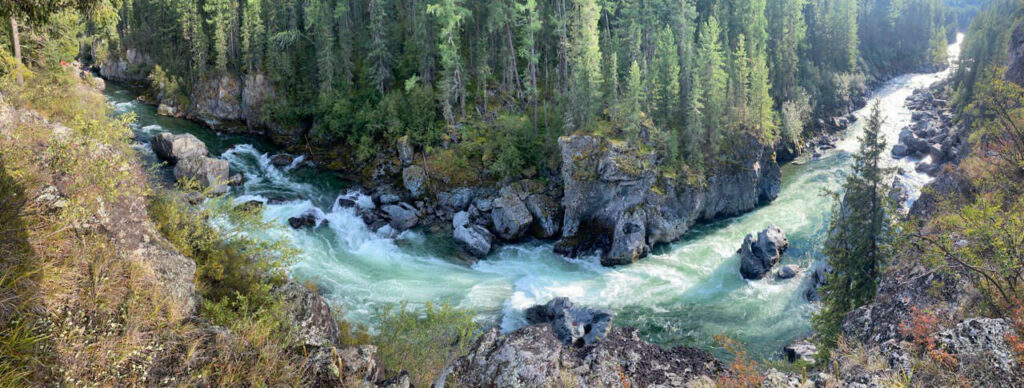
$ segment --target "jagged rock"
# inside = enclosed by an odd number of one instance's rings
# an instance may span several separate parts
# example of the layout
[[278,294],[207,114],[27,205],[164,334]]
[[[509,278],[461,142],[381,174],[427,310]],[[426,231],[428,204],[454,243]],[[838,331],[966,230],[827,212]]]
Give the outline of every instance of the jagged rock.
[[553,299],[544,305],[538,305],[531,307],[525,311],[526,320],[531,324],[550,323],[556,336],[562,343],[579,348],[586,346],[593,346],[603,339],[610,331],[612,326],[612,315],[610,311],[575,306],[568,298],[561,297]]
[[176,107],[161,103],[158,105],[157,112],[158,116],[159,115],[171,117],[180,117],[181,113],[179,111]]
[[1003,319],[979,318],[968,318],[954,327],[936,334],[937,341],[942,349],[956,356],[959,361],[959,372],[973,381],[984,382],[993,386],[1020,386],[1024,381],[1016,356],[1007,341],[1007,335],[1016,334],[1011,324]]
[[545,239],[555,237],[559,232],[562,220],[562,206],[549,196],[542,194],[532,194],[526,198],[526,204],[528,209],[535,220],[534,235],[539,238]]
[[782,266],[778,271],[776,277],[779,279],[789,279],[794,277],[800,272],[800,267],[796,265],[791,264],[791,265]]
[[498,236],[505,240],[515,240],[523,236],[533,221],[533,217],[526,205],[520,197],[520,193],[509,187],[501,189],[501,196],[493,201],[493,206],[491,213],[494,230]]
[[689,177],[663,175],[658,165],[659,157],[655,152],[638,149],[630,143],[610,140],[594,135],[571,135],[559,139],[564,195],[561,201],[564,208],[562,235],[555,248],[558,253],[575,256],[601,250],[602,262],[611,265],[631,262],[648,253],[652,245],[677,240],[698,220],[710,220],[724,216],[736,215],[754,208],[761,202],[774,199],[779,191],[781,174],[772,147],[764,147],[751,138],[749,147],[740,147],[735,156],[736,164],[709,167],[710,176],[703,184],[691,185]]
[[272,157],[270,161],[274,166],[279,167],[286,167],[290,165],[294,161],[294,157],[290,155],[284,154],[279,154]]
[[409,204],[403,202],[403,203],[387,205],[382,207],[381,209],[385,214],[391,227],[396,230],[404,230],[412,228],[419,222],[419,218],[416,208]]
[[208,156],[208,151],[206,145],[192,134],[174,134],[165,132],[154,136],[151,142],[151,148],[158,157],[169,162],[174,163],[191,156]]
[[895,144],[892,149],[891,153],[894,158],[904,158],[904,157],[908,156],[908,150],[906,146],[902,144]]
[[915,167],[915,171],[930,175],[936,175],[940,171],[942,167],[940,164],[925,162],[919,162]]
[[448,211],[455,212],[466,210],[473,199],[473,190],[469,188],[459,188],[454,190],[443,192],[438,194],[437,197],[438,202],[441,207]]
[[810,284],[808,289],[805,294],[806,300],[813,302],[818,301],[820,297],[817,290],[826,283],[828,276],[833,270],[827,261],[822,260],[815,263],[812,268],[812,273],[810,277]]
[[464,386],[468,387],[489,386],[571,386],[620,387],[685,386],[689,383],[697,382],[714,385],[709,378],[724,372],[724,366],[708,353],[697,349],[680,347],[665,349],[641,340],[634,329],[615,328],[596,346],[577,349],[558,341],[550,324],[529,325],[502,336],[497,329],[492,329],[481,336],[468,354],[455,361],[448,373],[439,379],[440,386]]
[[414,198],[417,198],[424,194],[427,178],[425,170],[419,166],[410,166],[403,169],[402,175],[404,187],[409,191]]
[[292,321],[299,339],[303,345],[312,346],[331,346],[338,343],[340,331],[329,306],[323,297],[291,279],[277,290],[284,299],[287,315]]
[[759,233],[756,238],[753,234],[748,234],[738,252],[741,256],[740,274],[746,279],[759,279],[771,270],[771,267],[778,263],[779,259],[788,247],[788,239],[778,226],[772,225]]
[[357,207],[357,203],[353,199],[344,197],[339,197],[336,202],[338,207],[345,208],[352,208]]
[[1010,41],[1008,47],[1007,64],[1007,68],[1004,74],[1004,78],[1019,85],[1024,85],[1024,22],[1018,22],[1013,31],[1010,37]]
[[212,193],[217,194],[222,194],[227,192],[227,184],[229,181],[229,164],[227,160],[217,159],[197,155],[193,155],[186,158],[179,160],[174,169],[174,175],[176,180],[180,182],[189,179],[193,179],[204,189],[209,188]]
[[813,363],[817,354],[817,350],[816,345],[806,340],[798,340],[788,345],[783,349],[787,360],[792,363],[798,361],[803,361]]
[[321,223],[325,224],[328,222],[323,216],[319,210],[311,209],[298,216],[289,218],[288,221],[289,225],[294,229],[296,229],[319,226]]
[[244,184],[245,183],[245,179],[244,175],[240,174],[234,174],[229,177],[227,184],[230,186],[240,186]]
[[399,158],[403,166],[408,166],[412,164],[413,160],[414,152],[411,144],[407,135],[401,137],[396,140],[396,147]]
[[397,195],[389,193],[378,196],[378,202],[382,205],[392,204],[400,202],[401,198]]
[[307,357],[304,365],[305,375],[309,377],[310,385],[316,387],[374,387],[385,386],[384,369],[376,355],[377,348],[372,345],[358,345],[360,346],[330,347],[318,347]]
[[471,255],[477,258],[484,257],[491,252],[493,236],[487,229],[481,226],[470,223],[470,217],[468,212],[464,211],[460,211],[454,215],[452,223],[453,227],[453,237],[457,244],[464,250]]

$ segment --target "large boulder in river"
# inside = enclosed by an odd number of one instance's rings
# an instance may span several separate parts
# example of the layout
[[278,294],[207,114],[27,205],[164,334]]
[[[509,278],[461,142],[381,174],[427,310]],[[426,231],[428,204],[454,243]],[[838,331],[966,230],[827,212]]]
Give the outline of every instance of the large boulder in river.
[[409,191],[414,198],[417,198],[424,194],[426,188],[427,176],[425,170],[419,166],[410,166],[403,169],[402,175],[404,187]]
[[760,279],[775,265],[788,247],[788,241],[785,235],[777,225],[772,225],[756,235],[748,234],[745,238],[741,247],[738,252],[741,256],[741,263],[740,272],[744,279]]
[[493,201],[491,213],[494,230],[498,236],[505,240],[515,240],[523,236],[533,221],[533,216],[526,205],[521,198],[521,193],[510,186],[501,189],[501,196]]
[[159,158],[170,162],[175,163],[190,156],[208,156],[208,151],[206,145],[192,134],[174,134],[165,132],[154,136],[151,142],[151,147],[153,151]]
[[491,233],[481,226],[471,223],[469,213],[465,211],[460,211],[454,215],[452,223],[453,227],[453,237],[456,243],[465,251],[469,254],[477,258],[482,258],[491,252],[493,237]]
[[730,163],[710,163],[707,176],[694,177],[683,174],[667,174],[660,164],[663,159],[654,151],[633,144],[592,135],[573,135],[560,138],[561,170],[564,189],[562,236],[554,248],[559,253],[572,256],[602,251],[602,264],[611,265],[628,263],[646,255],[655,244],[674,241],[683,236],[695,222],[740,214],[776,197],[780,189],[781,175],[772,147],[763,145],[751,137],[745,146],[727,150],[720,160],[729,159]]
[[384,212],[390,226],[396,230],[405,230],[414,227],[419,221],[417,209],[411,205],[403,202],[404,203],[393,204],[384,206],[380,209]]
[[553,298],[546,304],[533,306],[525,311],[525,317],[530,324],[550,323],[557,338],[563,343],[578,348],[595,345],[610,332],[612,325],[612,315],[610,311],[576,306],[566,297]]
[[186,158],[179,160],[174,169],[174,175],[176,180],[180,182],[187,180],[193,180],[198,184],[200,189],[208,189],[214,194],[222,194],[227,192],[229,179],[229,164],[227,160],[211,158],[197,155],[193,155]]

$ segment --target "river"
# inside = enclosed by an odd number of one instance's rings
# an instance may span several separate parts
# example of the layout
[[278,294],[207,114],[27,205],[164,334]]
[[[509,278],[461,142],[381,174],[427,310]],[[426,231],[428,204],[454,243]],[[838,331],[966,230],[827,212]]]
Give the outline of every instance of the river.
[[[410,306],[446,302],[476,311],[479,322],[511,330],[524,324],[523,309],[563,295],[580,304],[613,310],[617,326],[636,326],[647,340],[664,345],[686,345],[712,349],[712,335],[727,334],[742,340],[753,357],[770,357],[787,343],[810,332],[809,319],[816,307],[803,298],[811,272],[806,270],[820,259],[833,200],[822,192],[839,188],[873,103],[879,100],[885,120],[883,131],[890,147],[896,143],[899,131],[912,121],[904,100],[915,90],[948,76],[948,70],[930,74],[908,74],[890,80],[873,92],[868,107],[854,113],[859,119],[846,132],[836,148],[814,159],[784,166],[781,193],[776,200],[744,215],[695,227],[682,241],[657,247],[648,258],[628,266],[606,268],[599,265],[596,257],[571,259],[553,253],[551,242],[537,241],[504,246],[469,268],[458,259],[449,235],[435,235],[423,230],[371,232],[353,210],[334,207],[338,196],[356,197],[361,206],[372,206],[370,199],[356,195],[349,183],[301,161],[280,169],[269,163],[276,149],[246,136],[217,134],[191,121],[158,116],[152,106],[137,102],[135,93],[111,82],[104,93],[118,112],[134,112],[139,151],[147,161],[156,162],[146,143],[154,134],[165,131],[194,134],[207,143],[212,154],[228,159],[233,173],[243,172],[247,181],[229,194],[235,201],[285,199],[265,207],[264,218],[280,226],[260,237],[271,239],[288,238],[301,254],[289,270],[298,280],[315,282],[331,303],[342,310],[346,320],[372,325],[374,309],[385,304],[407,302]],[[775,223],[787,233],[791,245],[780,265],[796,264],[805,269],[794,279],[746,281],[740,277],[737,250],[745,235]],[[286,220],[313,208],[320,210],[330,224],[311,230],[291,230]],[[914,159],[886,161],[907,171],[902,178],[914,199],[929,178],[914,171]],[[950,46],[951,59],[959,53],[959,43]]]

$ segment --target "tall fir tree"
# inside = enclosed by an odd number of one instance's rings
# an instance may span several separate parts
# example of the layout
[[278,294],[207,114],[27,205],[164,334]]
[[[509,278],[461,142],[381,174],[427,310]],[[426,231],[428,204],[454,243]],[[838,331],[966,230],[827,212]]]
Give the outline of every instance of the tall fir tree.
[[890,200],[887,183],[892,170],[883,166],[882,156],[886,150],[886,143],[880,132],[883,121],[877,100],[873,106],[871,116],[861,137],[859,150],[853,157],[852,171],[842,186],[843,193],[830,193],[835,200],[824,252],[832,269],[824,286],[819,289],[822,303],[820,311],[811,318],[816,333],[815,338],[827,360],[829,351],[837,347],[843,319],[847,313],[870,302],[875,296],[879,279],[893,236]]

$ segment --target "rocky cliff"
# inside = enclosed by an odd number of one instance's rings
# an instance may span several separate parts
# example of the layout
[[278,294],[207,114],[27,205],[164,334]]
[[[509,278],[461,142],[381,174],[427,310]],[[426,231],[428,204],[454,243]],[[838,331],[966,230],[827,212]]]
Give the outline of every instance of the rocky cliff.
[[673,176],[663,173],[656,152],[639,149],[632,144],[591,135],[571,135],[559,140],[562,162],[561,172],[564,188],[562,203],[564,210],[563,234],[555,249],[561,253],[574,256],[598,250],[602,252],[601,262],[605,265],[628,264],[646,255],[655,244],[674,241],[684,235],[695,222],[736,215],[751,210],[761,203],[775,199],[780,189],[781,172],[771,147],[760,145],[753,138],[743,151],[733,150],[737,157],[733,163],[715,163],[707,180],[683,176]]
[[1008,57],[1007,68],[1005,75],[1005,79],[1019,84],[1024,85],[1024,20],[1016,25],[1010,37]]

